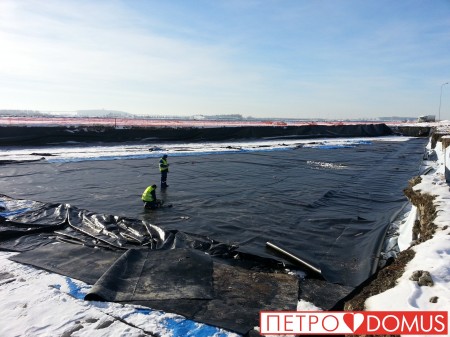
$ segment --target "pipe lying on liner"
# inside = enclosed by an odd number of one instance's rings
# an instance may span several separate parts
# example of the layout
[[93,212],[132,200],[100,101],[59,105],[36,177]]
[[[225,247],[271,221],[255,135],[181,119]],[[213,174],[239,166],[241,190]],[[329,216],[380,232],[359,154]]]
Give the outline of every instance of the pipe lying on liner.
[[321,274],[321,269],[316,267],[305,261],[296,256],[282,248],[281,248],[270,242],[266,242],[266,246],[275,250],[276,251],[285,255],[296,262],[303,266],[308,268],[316,272],[317,273]]

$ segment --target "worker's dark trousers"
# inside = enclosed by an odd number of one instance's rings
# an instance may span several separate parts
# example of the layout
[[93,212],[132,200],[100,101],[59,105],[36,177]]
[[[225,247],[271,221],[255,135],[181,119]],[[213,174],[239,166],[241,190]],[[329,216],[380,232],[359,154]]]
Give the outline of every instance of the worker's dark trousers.
[[144,207],[147,209],[154,209],[158,208],[159,204],[155,201],[148,202],[144,201]]
[[168,172],[166,171],[162,171],[161,174],[161,187],[166,187],[167,185],[167,176]]

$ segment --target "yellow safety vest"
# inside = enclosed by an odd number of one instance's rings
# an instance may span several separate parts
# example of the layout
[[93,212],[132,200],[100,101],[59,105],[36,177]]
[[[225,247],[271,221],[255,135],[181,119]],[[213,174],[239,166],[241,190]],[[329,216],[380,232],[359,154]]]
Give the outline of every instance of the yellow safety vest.
[[159,168],[160,172],[166,171],[170,170],[168,168],[168,165],[167,160],[166,160],[163,158],[161,158],[159,164]]
[[142,200],[148,202],[150,202],[155,201],[151,193],[151,192],[155,190],[155,188],[151,186],[150,186],[146,188],[142,195]]

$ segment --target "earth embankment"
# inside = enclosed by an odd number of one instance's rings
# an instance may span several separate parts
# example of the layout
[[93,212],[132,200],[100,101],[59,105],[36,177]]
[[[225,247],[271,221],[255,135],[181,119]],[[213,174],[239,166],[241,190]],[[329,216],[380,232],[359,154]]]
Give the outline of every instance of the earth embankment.
[[193,127],[140,127],[120,128],[100,126],[71,127],[53,126],[6,126],[0,127],[0,145],[46,145],[69,142],[103,142],[108,143],[130,141],[215,141],[272,138],[287,138],[291,139],[314,138],[361,137],[376,137],[392,135],[394,131],[385,124],[359,124],[355,125],[315,125],[293,126],[252,126],[218,127],[199,128]]

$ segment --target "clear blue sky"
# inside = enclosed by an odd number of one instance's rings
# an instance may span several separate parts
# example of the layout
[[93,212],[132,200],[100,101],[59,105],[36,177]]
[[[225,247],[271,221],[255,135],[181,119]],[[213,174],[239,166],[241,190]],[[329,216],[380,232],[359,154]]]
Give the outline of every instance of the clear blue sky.
[[[153,115],[234,114],[257,117],[325,118],[371,118],[389,116],[413,116],[438,113],[441,85],[450,81],[450,0],[232,0],[166,0],[85,0],[0,0],[0,109],[27,109],[47,111],[71,111],[87,109],[106,109]],[[450,84],[442,87],[441,119],[450,119]]]

